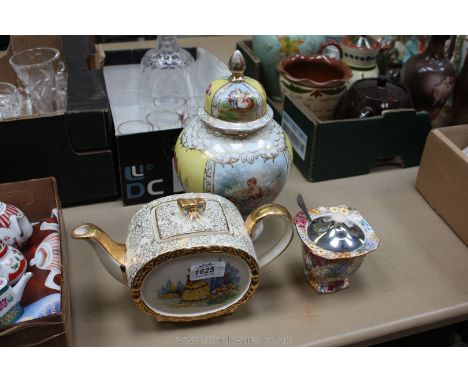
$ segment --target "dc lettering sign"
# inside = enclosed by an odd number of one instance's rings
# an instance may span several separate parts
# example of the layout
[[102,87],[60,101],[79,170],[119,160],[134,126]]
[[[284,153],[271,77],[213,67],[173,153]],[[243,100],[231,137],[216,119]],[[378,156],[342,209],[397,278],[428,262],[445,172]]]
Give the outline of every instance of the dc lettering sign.
[[125,187],[126,199],[134,199],[143,197],[146,193],[153,196],[163,195],[164,191],[161,189],[165,180],[161,178],[154,180],[151,176],[154,171],[154,165],[150,164],[139,164],[137,165],[125,166],[123,170]]

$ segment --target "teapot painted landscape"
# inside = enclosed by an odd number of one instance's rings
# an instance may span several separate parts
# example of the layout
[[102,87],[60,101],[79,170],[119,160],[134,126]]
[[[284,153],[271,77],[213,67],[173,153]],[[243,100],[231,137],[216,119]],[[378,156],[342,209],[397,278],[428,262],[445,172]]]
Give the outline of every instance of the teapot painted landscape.
[[[76,239],[87,239],[94,248],[103,264],[113,277],[127,285],[134,303],[145,312],[159,321],[180,322],[205,319],[231,313],[250,298],[258,286],[260,268],[271,262],[285,250],[293,237],[292,218],[285,208],[276,204],[269,204],[258,207],[244,220],[235,205],[221,196],[204,193],[188,193],[160,198],[142,207],[131,219],[126,244],[116,243],[98,227],[89,223],[77,227],[71,235]],[[262,254],[256,252],[252,238],[256,233],[257,223],[268,217],[280,218],[282,232],[273,238],[269,250]]]

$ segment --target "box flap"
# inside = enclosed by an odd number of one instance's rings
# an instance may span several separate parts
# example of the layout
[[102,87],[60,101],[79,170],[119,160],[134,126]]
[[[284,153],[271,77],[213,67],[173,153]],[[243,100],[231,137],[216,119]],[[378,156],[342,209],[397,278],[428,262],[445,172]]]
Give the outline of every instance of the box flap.
[[[451,140],[452,137],[459,143],[468,141],[468,125],[449,127],[434,130],[429,134],[417,178],[416,187],[435,211],[445,220],[468,246],[468,157],[462,153],[460,147]],[[447,135],[452,136],[449,140]]]

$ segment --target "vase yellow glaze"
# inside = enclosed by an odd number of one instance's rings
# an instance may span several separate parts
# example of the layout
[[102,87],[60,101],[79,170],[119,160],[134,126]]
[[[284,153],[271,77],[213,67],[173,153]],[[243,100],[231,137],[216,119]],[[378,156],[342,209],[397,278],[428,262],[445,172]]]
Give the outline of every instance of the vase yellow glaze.
[[245,61],[240,52],[236,51],[230,59],[229,68],[232,73],[228,78],[214,80],[207,89],[204,107],[199,109],[197,118],[183,130],[176,143],[175,154],[177,172],[186,192],[207,192],[220,195],[232,201],[244,216],[260,205],[272,202],[278,195],[284,186],[291,169],[292,161],[292,149],[288,138],[281,127],[273,119],[273,110],[267,105],[265,90],[257,80],[243,76]]

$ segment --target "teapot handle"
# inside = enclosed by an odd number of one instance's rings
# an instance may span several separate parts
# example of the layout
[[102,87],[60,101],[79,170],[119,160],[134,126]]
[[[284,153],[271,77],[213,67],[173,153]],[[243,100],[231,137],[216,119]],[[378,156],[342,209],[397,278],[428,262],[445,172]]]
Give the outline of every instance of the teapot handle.
[[284,230],[281,236],[277,240],[274,246],[263,253],[257,253],[257,256],[260,269],[261,268],[268,264],[281,254],[283,253],[290,243],[293,237],[293,231],[292,218],[288,210],[283,206],[276,204],[267,204],[257,208],[250,214],[248,216],[245,221],[245,227],[251,239],[255,234],[255,226],[266,217],[273,217],[273,216],[281,218],[284,222]]
[[317,54],[323,54],[323,52],[327,47],[331,46],[335,46],[337,49],[339,53],[340,60],[343,59],[343,51],[341,47],[340,43],[339,43],[335,41],[327,41],[323,43],[322,43],[319,48],[317,52]]

